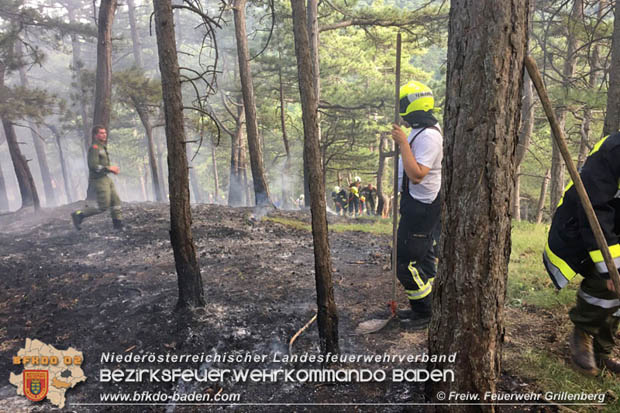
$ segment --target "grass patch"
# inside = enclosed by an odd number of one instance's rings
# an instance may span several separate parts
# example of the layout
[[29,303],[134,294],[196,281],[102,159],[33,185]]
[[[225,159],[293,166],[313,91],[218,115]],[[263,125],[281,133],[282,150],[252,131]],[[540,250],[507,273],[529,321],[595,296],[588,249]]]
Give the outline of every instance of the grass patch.
[[279,224],[293,228],[298,230],[311,231],[311,225],[303,222],[299,220],[283,218],[279,217],[274,217],[264,216],[263,220]]
[[329,226],[329,230],[335,232],[352,232],[356,231],[361,232],[366,232],[381,235],[392,235],[392,223],[391,219],[373,218],[371,222],[356,223],[354,219],[349,223],[337,223]]
[[[330,232],[364,232],[382,235],[388,235],[392,233],[392,223],[391,219],[373,218],[370,217],[364,218],[364,222],[358,222],[352,218],[350,222],[330,224],[329,227]],[[293,219],[277,217],[263,217],[264,220],[276,223],[300,230],[311,231],[311,225],[302,221]]]
[[559,307],[568,307],[574,304],[576,290],[578,286],[578,279],[574,280],[566,287],[558,292],[553,285],[542,263],[542,252],[544,248],[548,231],[548,225],[536,224],[525,222],[513,222],[512,237],[512,248],[509,269],[508,285],[507,290],[508,305],[513,306],[531,305],[542,308],[551,309]]
[[[547,392],[559,394],[563,392],[575,394],[597,394],[620,395],[620,382],[607,372],[598,377],[586,377],[576,372],[562,360],[545,352],[528,348],[521,351],[516,355],[517,359],[511,367],[521,376],[527,377],[534,380],[543,398]],[[571,409],[581,412],[595,411],[610,412],[620,412],[620,403],[608,395],[605,400],[606,406],[597,407],[591,406],[567,406]],[[584,401],[556,400],[555,403],[587,403]],[[588,403],[599,402],[599,399]]]

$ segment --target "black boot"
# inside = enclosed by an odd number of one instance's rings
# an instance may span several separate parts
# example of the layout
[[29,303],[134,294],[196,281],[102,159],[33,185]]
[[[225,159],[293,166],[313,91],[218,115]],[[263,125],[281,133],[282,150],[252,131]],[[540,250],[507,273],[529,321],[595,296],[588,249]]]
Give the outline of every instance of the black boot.
[[410,305],[411,309],[398,311],[397,315],[401,322],[409,329],[416,330],[426,329],[430,325],[432,311],[431,310],[431,297],[430,295],[420,300],[410,300]]
[[597,363],[597,367],[604,369],[616,375],[620,375],[620,360],[611,356],[607,354],[599,354],[595,356]]
[[84,218],[81,212],[80,211],[76,211],[71,214],[72,220],[74,225],[77,230],[81,230],[81,222],[82,222]]
[[124,228],[124,226],[122,220],[118,219],[113,219],[113,225],[114,229],[119,230],[123,230]]
[[600,371],[596,364],[593,349],[593,337],[581,329],[575,328],[574,329],[570,339],[571,361],[573,365],[580,373],[591,376],[599,375]]

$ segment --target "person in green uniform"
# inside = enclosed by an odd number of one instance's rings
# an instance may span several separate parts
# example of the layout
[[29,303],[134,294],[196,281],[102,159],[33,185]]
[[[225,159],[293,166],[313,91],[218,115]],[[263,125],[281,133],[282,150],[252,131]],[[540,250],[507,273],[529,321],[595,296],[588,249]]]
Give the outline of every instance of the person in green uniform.
[[96,193],[97,207],[86,205],[86,209],[74,211],[71,215],[73,223],[77,230],[81,230],[81,224],[85,218],[102,213],[110,209],[114,229],[123,229],[121,210],[121,203],[113,182],[108,176],[109,173],[118,174],[120,170],[118,166],[110,165],[109,155],[107,149],[107,132],[104,126],[96,125],[92,129],[92,137],[93,141],[88,152],[89,186]]

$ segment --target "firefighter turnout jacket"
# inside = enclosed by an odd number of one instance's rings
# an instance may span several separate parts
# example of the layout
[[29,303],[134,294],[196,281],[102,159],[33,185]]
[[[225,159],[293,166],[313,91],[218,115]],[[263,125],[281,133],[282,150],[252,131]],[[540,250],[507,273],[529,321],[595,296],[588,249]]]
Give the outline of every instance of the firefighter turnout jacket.
[[[555,212],[543,256],[544,264],[556,288],[561,289],[578,273],[585,277],[609,279],[609,273],[597,244],[576,190],[572,181],[567,186]],[[615,265],[620,268],[620,246],[619,242],[620,226],[620,132],[605,137],[594,146],[581,170],[580,175],[602,229]]]

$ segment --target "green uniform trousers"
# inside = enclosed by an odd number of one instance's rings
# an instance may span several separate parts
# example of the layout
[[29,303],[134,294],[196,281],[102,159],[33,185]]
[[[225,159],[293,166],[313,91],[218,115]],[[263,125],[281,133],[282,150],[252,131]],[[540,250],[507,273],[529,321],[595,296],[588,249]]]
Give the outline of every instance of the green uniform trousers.
[[619,314],[620,302],[615,292],[607,290],[605,280],[592,277],[588,277],[583,279],[577,295],[577,301],[576,306],[571,309],[569,313],[570,318],[576,327],[588,333],[594,337],[594,353],[608,356],[613,350],[615,343],[615,335],[617,331],[620,318],[618,318]]
[[84,218],[105,212],[106,210],[110,209],[112,218],[118,220],[122,220],[121,211],[121,201],[115,189],[114,183],[109,177],[105,176],[100,178],[91,180],[90,185],[95,191],[97,203],[97,207],[91,206],[88,203],[85,209],[80,212]]

